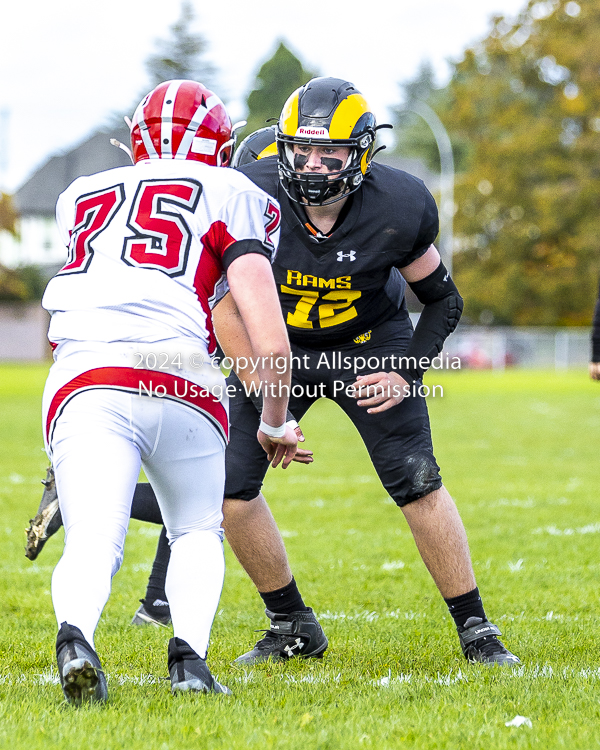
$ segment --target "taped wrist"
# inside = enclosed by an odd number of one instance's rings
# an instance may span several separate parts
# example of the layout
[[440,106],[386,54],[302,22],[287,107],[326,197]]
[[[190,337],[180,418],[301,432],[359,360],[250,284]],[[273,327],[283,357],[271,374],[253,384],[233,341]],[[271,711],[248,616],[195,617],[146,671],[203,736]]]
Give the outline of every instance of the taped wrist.
[[[258,394],[252,389],[248,395],[250,399],[260,415],[262,415],[263,405],[263,395],[261,390]],[[293,415],[288,408],[286,415],[286,423],[293,422],[292,426],[294,430],[298,424]]]
[[447,337],[456,329],[463,310],[463,299],[445,267],[441,261],[438,267],[431,275],[409,285],[419,300],[425,306],[421,314],[411,341],[404,355],[410,364],[408,371],[414,378],[420,378],[430,366],[431,360],[439,354]]

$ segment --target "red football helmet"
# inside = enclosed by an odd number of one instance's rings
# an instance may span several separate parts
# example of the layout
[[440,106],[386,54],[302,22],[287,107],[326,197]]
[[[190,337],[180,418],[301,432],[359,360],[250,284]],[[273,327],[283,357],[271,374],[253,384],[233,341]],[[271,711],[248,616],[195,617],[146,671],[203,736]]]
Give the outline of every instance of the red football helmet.
[[130,126],[131,134],[132,156],[134,163],[142,160],[159,158],[195,160],[214,166],[227,166],[231,159],[234,143],[231,120],[222,102],[213,92],[196,82],[189,80],[172,80],[160,84],[143,99],[136,109]]

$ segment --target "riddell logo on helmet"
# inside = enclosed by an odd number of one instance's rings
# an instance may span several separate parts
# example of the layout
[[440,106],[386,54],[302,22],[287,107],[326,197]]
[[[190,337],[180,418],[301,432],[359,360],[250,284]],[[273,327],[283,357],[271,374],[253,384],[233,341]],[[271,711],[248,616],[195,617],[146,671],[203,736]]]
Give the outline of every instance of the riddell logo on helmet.
[[307,136],[328,138],[329,136],[328,130],[325,128],[308,127],[302,126],[297,130],[296,136],[301,136],[305,137]]

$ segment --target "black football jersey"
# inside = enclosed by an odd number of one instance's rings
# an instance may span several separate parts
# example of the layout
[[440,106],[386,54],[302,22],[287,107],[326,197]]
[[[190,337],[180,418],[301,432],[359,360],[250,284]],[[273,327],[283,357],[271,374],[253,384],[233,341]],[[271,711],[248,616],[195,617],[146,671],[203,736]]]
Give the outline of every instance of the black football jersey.
[[438,213],[435,201],[421,180],[402,171],[375,163],[358,191],[352,194],[331,234],[318,240],[306,227],[302,209],[292,203],[279,183],[276,157],[269,157],[243,166],[239,169],[261,188],[278,200],[281,207],[281,231],[279,248],[272,267],[290,340],[300,345],[320,347],[345,343],[394,316],[403,304],[405,283],[398,269],[407,266],[425,253],[438,234]]

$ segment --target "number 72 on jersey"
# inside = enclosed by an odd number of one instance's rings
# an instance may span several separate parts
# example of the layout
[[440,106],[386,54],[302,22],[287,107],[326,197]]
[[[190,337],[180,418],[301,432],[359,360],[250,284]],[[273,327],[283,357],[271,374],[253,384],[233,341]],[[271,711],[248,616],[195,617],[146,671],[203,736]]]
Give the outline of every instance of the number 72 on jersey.
[[282,295],[294,295],[300,297],[293,312],[288,312],[286,320],[287,325],[298,328],[311,329],[315,326],[309,317],[312,310],[317,304],[318,316],[318,327],[323,328],[333,327],[357,317],[358,313],[353,303],[361,297],[361,291],[348,289],[329,291],[323,294],[316,290],[296,289],[281,284],[280,289]]

